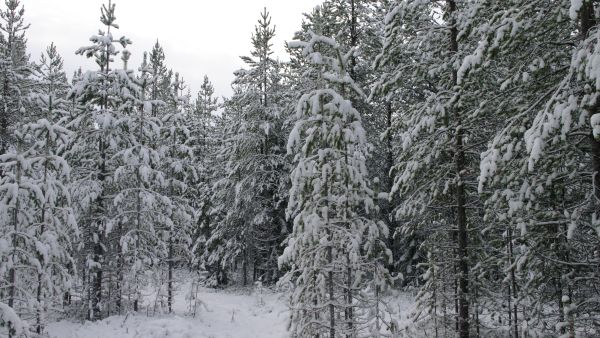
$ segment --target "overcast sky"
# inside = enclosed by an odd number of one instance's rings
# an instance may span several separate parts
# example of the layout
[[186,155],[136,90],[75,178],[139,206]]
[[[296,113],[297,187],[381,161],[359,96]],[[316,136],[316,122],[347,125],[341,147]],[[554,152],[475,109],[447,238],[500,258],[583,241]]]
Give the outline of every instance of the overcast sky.
[[[218,95],[231,95],[230,84],[233,78],[232,72],[243,66],[239,55],[248,55],[251,49],[250,38],[261,11],[266,6],[276,27],[274,46],[275,54],[282,59],[286,59],[283,42],[291,39],[295,31],[299,29],[303,13],[308,12],[322,0],[139,0],[115,0],[117,21],[121,28],[113,36],[125,35],[133,41],[133,45],[128,48],[132,53],[131,65],[137,67],[141,61],[143,51],[150,50],[157,38],[165,51],[168,66],[181,73],[191,88],[194,96],[200,85],[205,73],[209,76]],[[97,32],[101,25],[99,21],[101,5],[106,2],[102,0],[24,0],[26,21],[32,25],[27,33],[29,51],[33,60],[38,60],[41,52],[52,42],[56,44],[65,61],[65,68],[69,77],[79,66],[90,70],[95,64],[81,56],[75,55],[74,51],[82,46],[90,44],[89,37]]]

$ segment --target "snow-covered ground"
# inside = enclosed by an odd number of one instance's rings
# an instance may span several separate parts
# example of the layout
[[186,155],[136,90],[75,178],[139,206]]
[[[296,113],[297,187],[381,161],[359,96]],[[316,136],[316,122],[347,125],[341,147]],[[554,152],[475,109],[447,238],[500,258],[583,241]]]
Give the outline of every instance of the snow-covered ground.
[[[186,298],[192,283],[183,282],[175,296],[174,314],[147,315],[145,310],[137,314],[114,316],[95,322],[81,322],[66,320],[49,324],[47,330],[51,338],[229,338],[281,338],[287,336],[286,329],[288,314],[285,294],[265,289],[247,289],[219,290],[200,287],[198,291],[198,299],[203,303],[197,307],[196,317],[190,315],[189,302]],[[395,313],[394,316],[401,331],[407,333],[406,326],[410,325],[409,315],[414,308],[414,300],[412,296],[402,293],[396,293],[390,298],[390,306]]]
[[141,314],[125,316],[113,316],[101,321],[84,323],[65,321],[50,324],[47,329],[50,337],[55,338],[159,338],[167,337],[180,338],[280,338],[286,336],[287,310],[283,295],[265,290],[260,297],[256,292],[247,290],[227,291],[200,288],[198,295],[205,305],[199,306],[195,318],[190,315],[188,309],[188,301],[184,298],[188,288],[182,288],[182,291],[177,293],[174,306],[174,314],[170,315],[148,316]]

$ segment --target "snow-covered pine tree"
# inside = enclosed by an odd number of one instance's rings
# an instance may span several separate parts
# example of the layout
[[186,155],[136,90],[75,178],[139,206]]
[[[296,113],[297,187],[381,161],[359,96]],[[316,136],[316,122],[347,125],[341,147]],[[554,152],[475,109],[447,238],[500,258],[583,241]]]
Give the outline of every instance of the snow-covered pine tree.
[[[2,263],[0,268],[2,279],[2,300],[19,315],[34,319],[34,326],[36,334],[42,334],[46,323],[45,318],[48,311],[61,302],[63,294],[70,289],[71,278],[73,274],[72,245],[71,239],[79,235],[70,205],[71,201],[67,183],[70,168],[61,155],[71,133],[59,124],[43,117],[36,122],[26,124],[16,131],[15,139],[17,143],[9,152],[1,157],[1,165],[5,173],[0,184],[1,216],[4,226],[0,231],[2,244]],[[14,333],[14,322],[8,322],[9,337]],[[52,107],[48,106],[44,112],[49,116],[53,115]]]
[[214,115],[219,107],[218,98],[214,96],[214,88],[208,77],[205,74],[203,82],[196,98],[193,113],[193,123],[190,130],[193,138],[196,163],[198,170],[198,181],[196,184],[197,195],[194,202],[194,206],[198,213],[198,221],[196,229],[194,231],[194,265],[202,265],[201,258],[206,248],[206,243],[210,235],[210,231],[212,203],[212,198],[213,192],[212,187],[215,177],[218,173],[215,169],[217,165],[215,158],[216,152],[218,148],[218,141],[216,138],[217,125],[215,124],[216,116]]
[[[436,328],[446,327],[462,338],[480,330],[478,304],[481,285],[477,278],[486,274],[472,268],[480,269],[485,265],[480,264],[484,233],[476,229],[482,222],[483,211],[475,185],[479,154],[493,132],[497,119],[479,106],[482,93],[489,92],[490,74],[480,73],[473,77],[461,77],[460,60],[476,47],[476,40],[468,36],[475,20],[485,21],[485,16],[478,17],[473,14],[469,2],[445,1],[401,1],[391,8],[385,18],[385,38],[382,52],[376,64],[383,71],[377,89],[390,96],[400,96],[396,104],[401,113],[393,129],[399,137],[400,147],[393,172],[394,182],[390,198],[397,196],[395,215],[402,224],[395,235],[410,238],[408,242],[419,241],[406,250],[407,256],[420,255],[416,263],[422,262],[420,271],[425,282],[420,289],[416,318],[433,321]],[[417,247],[418,251],[413,254],[409,252]],[[446,316],[453,313],[454,321]]]
[[109,235],[113,229],[112,216],[113,199],[116,187],[114,181],[114,172],[120,164],[114,155],[133,142],[127,130],[129,119],[124,109],[132,109],[137,85],[127,72],[112,66],[115,56],[119,53],[116,43],[124,48],[132,42],[127,37],[113,38],[112,30],[117,29],[114,4],[110,3],[102,6],[100,21],[106,28],[90,38],[92,45],[81,48],[76,52],[90,58],[94,58],[99,67],[98,71],[87,71],[68,94],[77,104],[77,110],[69,126],[75,133],[69,149],[69,159],[74,169],[73,198],[79,202],[77,209],[78,221],[83,234],[82,257],[83,296],[86,317],[91,320],[99,319],[110,311],[110,307],[104,307],[102,302],[114,282],[114,276],[107,269],[109,263],[117,263],[106,256],[115,253],[119,239]]
[[199,152],[204,153],[205,150],[209,148],[209,137],[212,120],[212,114],[217,112],[218,106],[218,98],[214,96],[214,88],[207,75],[205,75],[201,86],[196,98],[193,112],[195,120],[194,127],[197,133],[195,137],[200,146]]
[[209,213],[211,219],[208,231],[208,237],[205,244],[205,249],[202,256],[202,264],[208,273],[207,286],[226,286],[229,281],[229,270],[243,251],[243,237],[246,230],[240,221],[241,213],[233,212],[232,208],[239,208],[236,203],[235,173],[235,160],[234,146],[239,136],[236,131],[240,118],[240,109],[235,98],[241,95],[241,90],[233,84],[233,96],[224,102],[222,116],[218,119],[219,123],[216,126],[216,132],[219,136],[218,147],[215,153],[215,172],[219,173],[215,178],[212,188],[212,197],[213,205]]
[[[318,88],[301,97],[297,107],[297,122],[289,137],[288,153],[295,154],[296,167],[291,174],[292,184],[287,212],[293,219],[293,232],[286,241],[286,248],[279,260],[280,266],[290,266],[280,283],[292,282],[292,292],[290,297],[291,317],[291,332],[293,336],[328,336],[332,338],[342,336],[377,336],[390,330],[380,312],[372,313],[372,308],[380,309],[378,293],[391,281],[385,265],[392,258],[386,246],[387,228],[383,222],[374,220],[371,215],[377,212],[369,182],[366,166],[367,150],[366,136],[358,113],[349,100],[344,99],[337,90],[353,90],[359,95],[364,95],[348,74],[346,68],[354,50],[344,55],[335,40],[311,33],[310,41],[289,43],[290,47],[302,48],[303,54],[319,70]],[[331,56],[319,52],[322,46],[335,55]]]
[[40,190],[44,199],[39,209],[33,210],[36,218],[36,248],[38,259],[37,285],[35,287],[37,308],[35,330],[37,334],[43,334],[46,314],[64,301],[71,291],[72,279],[76,271],[72,256],[79,233],[72,208],[69,187],[70,168],[63,156],[72,133],[66,129],[68,103],[66,96],[69,88],[63,68],[63,60],[52,43],[42,55],[40,62],[36,65],[34,74],[35,85],[31,99],[37,121],[24,126],[23,132],[30,137],[30,142],[34,142],[28,152],[35,160]]
[[[598,316],[599,306],[587,302],[593,284],[598,282],[597,264],[590,261],[598,245],[596,216],[598,204],[597,196],[599,143],[594,136],[594,115],[597,109],[597,78],[592,61],[597,55],[598,44],[596,22],[597,5],[590,1],[557,1],[512,1],[491,6],[478,0],[472,4],[479,14],[484,9],[490,11],[489,20],[473,30],[479,39],[478,48],[464,58],[461,68],[465,74],[483,70],[497,74],[499,90],[484,101],[487,106],[498,107],[497,113],[505,118],[481,157],[479,190],[486,199],[487,227],[503,234],[504,250],[499,258],[506,267],[507,303],[504,318],[508,319],[511,336],[528,335],[558,335],[569,337],[594,332],[587,319]],[[544,325],[549,321],[557,325]]]
[[24,20],[24,9],[19,0],[8,0],[4,2],[6,8],[0,9],[0,30],[1,34],[0,43],[0,154],[6,152],[12,143],[15,127],[21,124],[25,123],[27,111],[25,110],[28,92],[28,77],[32,69],[26,49],[26,42],[25,33],[29,26]]
[[63,59],[59,54],[55,45],[52,42],[46,49],[45,53],[42,54],[40,60],[34,67],[33,80],[34,84],[33,88],[34,94],[34,98],[31,102],[34,116],[51,120],[57,122],[64,118],[69,116],[69,102],[65,100],[70,87],[65,73],[63,69]]
[[0,162],[3,174],[0,184],[0,216],[2,220],[0,232],[1,263],[0,268],[0,283],[3,326],[6,325],[8,337],[13,337],[24,329],[20,317],[28,313],[28,308],[33,305],[34,296],[29,288],[21,288],[20,285],[33,285],[35,281],[31,276],[35,276],[37,268],[28,263],[37,261],[35,250],[36,239],[35,235],[34,216],[30,213],[33,208],[39,207],[42,198],[35,180],[35,170],[23,144],[23,135],[17,130],[14,136],[14,143],[8,152],[0,156]]
[[[130,305],[133,311],[138,311],[142,305],[142,291],[148,284],[154,274],[161,274],[158,268],[166,250],[166,244],[159,235],[159,230],[171,222],[169,213],[171,200],[163,194],[166,183],[166,175],[162,170],[162,157],[159,147],[161,120],[152,116],[153,107],[160,103],[146,98],[150,81],[149,75],[151,71],[144,55],[144,61],[140,69],[141,75],[135,82],[135,98],[130,101],[133,105],[125,109],[131,143],[115,154],[114,158],[118,159],[119,165],[114,174],[114,181],[118,189],[113,201],[114,214],[111,220],[116,243],[116,285],[113,296],[117,314],[128,308],[122,304],[127,299],[133,299]],[[129,79],[133,77],[133,71],[124,69]]]
[[[390,5],[390,1],[341,0],[327,0],[315,8],[310,14],[306,14],[300,31],[296,33],[295,39],[302,39],[309,36],[308,30],[317,31],[326,36],[335,36],[336,41],[345,49],[356,48],[356,54],[349,60],[348,73],[361,88],[370,88],[380,77],[384,69],[373,67],[374,62],[382,47],[383,37],[383,16]],[[367,163],[368,169],[374,183],[384,192],[390,191],[393,183],[389,175],[394,163],[391,123],[394,118],[396,105],[394,96],[372,95],[367,99],[349,92],[344,94],[362,114],[373,160]],[[379,216],[390,228],[389,246],[397,262],[405,252],[410,250],[410,246],[403,244],[412,242],[404,237],[397,236],[395,241],[393,236],[398,223],[391,217],[393,208],[392,203],[385,198],[379,198],[380,211]],[[298,51],[288,50],[291,56],[290,67],[294,73],[291,78],[292,86],[298,88],[314,86],[314,74],[310,75],[312,71]],[[399,272],[399,261],[389,267]],[[298,98],[294,98],[293,102],[294,106]],[[390,131],[382,135],[386,129]],[[404,247],[408,249],[401,252]]]
[[165,244],[166,250],[162,266],[167,277],[161,279],[164,283],[166,294],[167,310],[171,313],[174,299],[175,285],[175,268],[191,261],[193,242],[192,236],[197,219],[196,211],[193,207],[191,200],[196,194],[194,184],[198,178],[189,125],[191,123],[190,112],[189,95],[181,95],[186,86],[184,82],[176,72],[171,88],[171,94],[166,106],[166,112],[161,118],[162,122],[161,135],[162,142],[160,150],[163,161],[161,168],[165,174],[164,195],[170,199],[169,210],[166,211],[170,221],[163,226],[159,235]]
[[225,114],[229,114],[233,125],[227,126],[230,137],[224,145],[219,154],[226,159],[225,177],[215,183],[215,198],[219,200],[215,212],[221,215],[216,221],[208,241],[208,260],[214,263],[219,261],[226,266],[231,266],[237,262],[241,263],[242,284],[247,285],[250,268],[253,282],[260,278],[266,283],[274,282],[277,277],[276,257],[285,227],[284,214],[285,201],[281,200],[278,190],[285,162],[283,149],[284,141],[282,134],[283,117],[281,113],[280,70],[279,62],[272,58],[272,42],[275,32],[269,13],[264,9],[252,36],[253,49],[250,56],[241,57],[249,68],[236,71],[234,83],[235,89],[234,95],[225,103]]
[[[172,72],[167,69],[165,62],[165,54],[163,49],[157,40],[152,49],[148,54],[148,71],[149,83],[147,89],[146,98],[157,102],[152,105],[152,117],[156,117],[160,118],[160,112],[165,110],[162,108],[169,99],[171,91]],[[158,101],[162,101],[163,103],[159,105]]]
[[[31,326],[37,334],[42,334],[46,323],[45,317],[49,310],[62,301],[63,294],[69,290],[74,266],[71,256],[72,250],[72,240],[78,234],[71,207],[71,201],[67,183],[70,169],[62,155],[71,133],[63,127],[64,121],[65,96],[68,85],[62,67],[62,60],[52,44],[47,50],[47,55],[43,55],[39,66],[35,68],[34,88],[28,88],[31,93],[31,116],[38,117],[37,121],[14,127],[14,138],[17,143],[9,147],[9,153],[2,158],[2,169],[5,174],[2,179],[1,206],[4,227],[0,231],[3,243],[0,275],[7,284],[1,286],[0,297],[13,311],[27,319],[32,318]],[[8,321],[8,336],[18,333],[15,324],[20,324],[14,321]]]

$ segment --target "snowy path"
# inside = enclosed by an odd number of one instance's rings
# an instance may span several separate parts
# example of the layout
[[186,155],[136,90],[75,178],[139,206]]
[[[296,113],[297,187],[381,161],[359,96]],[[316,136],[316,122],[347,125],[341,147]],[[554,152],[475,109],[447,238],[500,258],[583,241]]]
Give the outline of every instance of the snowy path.
[[200,289],[199,298],[206,304],[206,308],[201,307],[195,318],[186,315],[187,307],[183,291],[177,294],[175,301],[175,314],[150,317],[141,314],[127,317],[123,316],[113,316],[99,322],[87,322],[83,324],[66,321],[50,324],[48,328],[49,336],[53,338],[160,338],[166,337],[181,338],[278,338],[286,337],[287,312],[284,299],[278,294],[266,293],[263,297],[264,305],[259,305],[259,297],[255,295],[250,295],[239,292],[217,291],[210,289]]

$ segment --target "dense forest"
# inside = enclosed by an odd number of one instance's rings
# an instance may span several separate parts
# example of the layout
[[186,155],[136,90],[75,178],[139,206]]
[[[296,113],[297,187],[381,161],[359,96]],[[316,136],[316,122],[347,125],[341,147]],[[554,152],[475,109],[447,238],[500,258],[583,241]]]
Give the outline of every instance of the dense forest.
[[[46,325],[59,317],[95,321],[114,315],[160,309],[163,314],[172,312],[177,271],[188,270],[199,285],[216,288],[259,285],[285,292],[289,305],[288,328],[290,337],[598,337],[600,328],[600,2],[592,0],[329,0],[304,14],[302,25],[286,44],[289,60],[274,58],[273,39],[278,32],[267,9],[257,14],[255,30],[247,33],[253,45],[234,78],[231,97],[219,98],[207,76],[198,93],[191,93],[182,75],[169,67],[163,47],[157,42],[144,56],[141,64],[130,63],[129,38],[121,36],[113,2],[102,6],[98,32],[75,53],[95,61],[98,68],[66,74],[56,46],[52,42],[40,58],[27,53],[28,16],[19,0],[5,0],[0,10],[0,337],[46,337]],[[416,294],[411,327],[400,326],[389,301],[396,289]],[[143,297],[149,285],[158,290],[151,304]]]

